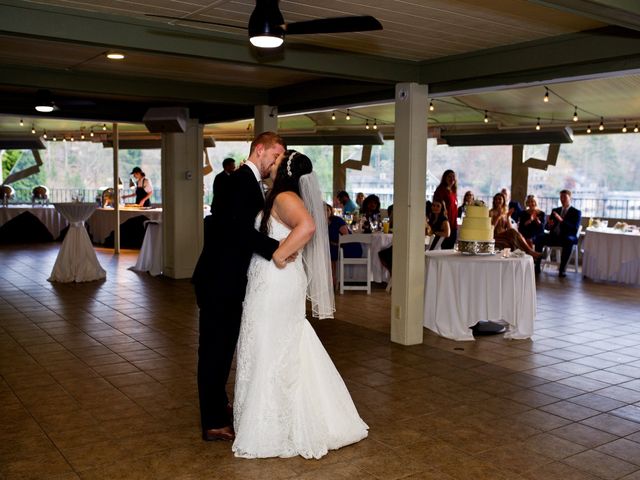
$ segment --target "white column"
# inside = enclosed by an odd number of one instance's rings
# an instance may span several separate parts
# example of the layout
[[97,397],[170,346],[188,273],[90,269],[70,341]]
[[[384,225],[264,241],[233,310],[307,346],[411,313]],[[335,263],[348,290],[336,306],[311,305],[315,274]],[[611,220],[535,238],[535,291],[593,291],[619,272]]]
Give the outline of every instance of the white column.
[[413,83],[396,84],[395,116],[394,201],[393,278],[391,315],[391,341],[405,345],[420,344],[423,339],[424,292],[425,278],[424,237],[426,181],[427,103],[427,86]]
[[185,133],[162,133],[162,150],[161,159],[162,165],[163,243],[163,274],[172,278],[189,278],[192,274],[203,245],[203,179],[202,170],[203,128],[196,119],[189,119]]
[[112,141],[113,161],[114,183],[113,189],[114,189],[113,201],[114,213],[114,254],[120,254],[120,203],[119,180],[119,132],[117,123],[113,123],[112,128]]
[[267,131],[277,132],[278,126],[278,111],[277,107],[265,105],[256,105],[254,109],[254,136]]

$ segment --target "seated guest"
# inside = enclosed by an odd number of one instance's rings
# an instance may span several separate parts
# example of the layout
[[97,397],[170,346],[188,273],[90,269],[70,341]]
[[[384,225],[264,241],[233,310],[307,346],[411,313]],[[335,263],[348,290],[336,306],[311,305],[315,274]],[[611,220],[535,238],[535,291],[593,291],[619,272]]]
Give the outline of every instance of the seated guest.
[[338,202],[342,208],[344,214],[351,213],[358,208],[356,204],[350,199],[349,194],[345,191],[340,191],[336,196]]
[[503,188],[501,191],[505,198],[507,203],[507,207],[509,216],[513,221],[517,223],[520,215],[523,209],[520,203],[511,199],[509,189]]
[[467,191],[464,196],[462,206],[458,208],[458,213],[457,217],[461,219],[464,213],[465,215],[466,208],[468,205],[472,205],[475,199],[472,191]]
[[539,259],[542,255],[532,249],[528,244],[526,240],[517,230],[512,227],[508,213],[506,199],[502,193],[497,193],[493,198],[493,208],[489,211],[494,231],[495,248],[498,249],[510,248],[512,250],[518,249],[530,255],[535,259]]
[[368,196],[364,199],[360,213],[370,219],[373,215],[380,215],[380,200],[378,196],[373,194]]
[[[561,190],[560,195],[561,207],[553,209],[547,219],[546,228],[549,232],[538,236],[535,243],[535,247],[536,251],[541,252],[544,246],[558,246],[562,247],[561,259],[559,267],[559,277],[566,277],[565,271],[567,263],[571,254],[572,247],[578,242],[577,234],[581,221],[581,211],[571,206],[571,192],[568,190]],[[540,261],[536,261],[536,273],[540,272]]]
[[449,220],[448,222],[446,207],[443,201],[434,199],[431,206],[431,212],[428,221],[428,229],[434,237],[430,244],[429,250],[433,250],[442,243],[438,240],[448,238],[451,234],[451,230]]
[[[343,219],[337,216],[333,215],[333,208],[330,204],[325,204],[327,217],[329,239],[330,243],[330,250],[332,270],[332,275],[335,286],[336,282],[336,264],[338,257],[339,239],[340,235],[347,235],[351,233]],[[353,243],[344,245],[344,256],[350,258],[360,258],[362,255],[362,246],[358,243]]]
[[365,198],[365,194],[362,192],[358,192],[356,196],[356,200],[355,201],[359,209],[363,208],[362,207],[362,204]]
[[530,247],[534,247],[537,236],[544,234],[545,217],[545,213],[537,208],[537,200],[535,195],[528,195],[525,202],[526,208],[520,215],[518,226],[518,230],[527,241]]

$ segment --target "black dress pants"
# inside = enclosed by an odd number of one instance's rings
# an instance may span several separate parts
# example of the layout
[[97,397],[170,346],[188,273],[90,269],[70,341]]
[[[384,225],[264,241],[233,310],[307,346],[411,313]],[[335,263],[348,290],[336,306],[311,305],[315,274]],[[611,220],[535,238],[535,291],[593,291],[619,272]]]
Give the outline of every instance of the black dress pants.
[[200,308],[199,325],[199,340],[197,376],[202,429],[219,428],[233,424],[226,409],[229,401],[226,391],[226,386],[239,334],[242,310],[242,300],[234,299],[222,299],[212,302],[198,294],[198,288],[196,288]]
[[[535,243],[535,250],[538,252],[542,252],[544,246],[558,246],[562,247],[560,263],[559,268],[559,272],[564,272],[570,256],[573,245],[577,243],[577,238],[573,236],[564,237],[551,234],[545,234],[537,237]],[[536,260],[536,264],[539,269],[540,260]]]

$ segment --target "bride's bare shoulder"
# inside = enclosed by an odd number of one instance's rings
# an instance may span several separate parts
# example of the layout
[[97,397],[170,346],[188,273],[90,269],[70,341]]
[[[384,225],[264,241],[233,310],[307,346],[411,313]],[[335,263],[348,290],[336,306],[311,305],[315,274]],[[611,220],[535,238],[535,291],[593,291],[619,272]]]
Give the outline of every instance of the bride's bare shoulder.
[[309,216],[302,200],[296,193],[289,191],[279,193],[274,200],[273,208],[272,212],[279,220],[284,222],[288,226],[293,227],[299,223],[302,220]]

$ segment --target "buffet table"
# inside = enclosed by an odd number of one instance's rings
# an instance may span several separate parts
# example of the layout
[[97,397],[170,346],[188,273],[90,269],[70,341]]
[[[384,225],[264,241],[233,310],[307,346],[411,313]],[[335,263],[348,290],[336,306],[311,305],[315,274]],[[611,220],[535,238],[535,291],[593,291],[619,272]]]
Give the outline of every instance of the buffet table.
[[636,231],[632,233],[612,228],[587,228],[582,245],[584,250],[582,260],[583,275],[594,280],[609,281],[635,285],[640,285],[640,232]]
[[536,309],[536,290],[533,259],[529,256],[504,258],[499,255],[480,256],[464,255],[451,250],[428,251],[425,255],[425,291],[424,326],[441,336],[455,340],[474,340],[470,327],[481,321],[493,321],[500,320],[509,325],[505,338],[520,339],[530,338],[533,334]]
[[55,208],[70,224],[69,230],[63,241],[51,274],[48,280],[52,282],[84,282],[98,280],[106,278],[106,273],[99,263],[84,224],[97,207],[94,203],[56,203]]
[[32,206],[28,205],[11,205],[4,207],[0,207],[0,227],[14,218],[23,213],[27,212],[35,216],[47,229],[51,234],[54,240],[58,238],[62,230],[67,227],[68,223],[66,219],[51,205]]
[[[87,222],[90,231],[93,238],[94,243],[103,244],[107,238],[114,230],[114,219],[115,212],[113,208],[97,208]],[[132,218],[139,216],[144,216],[153,221],[160,221],[162,218],[162,208],[120,208],[120,224]]]

